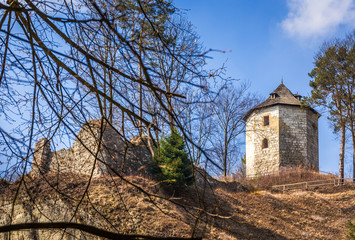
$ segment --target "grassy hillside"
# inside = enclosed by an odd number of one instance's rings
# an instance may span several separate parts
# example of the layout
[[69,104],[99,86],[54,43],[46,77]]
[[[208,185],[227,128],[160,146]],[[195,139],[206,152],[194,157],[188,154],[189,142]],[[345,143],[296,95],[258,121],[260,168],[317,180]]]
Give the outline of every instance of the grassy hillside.
[[[138,176],[131,176],[124,180],[108,176],[93,179],[85,195],[88,176],[68,175],[48,175],[45,180],[40,178],[32,179],[27,177],[19,192],[14,212],[14,223],[34,221],[40,222],[57,221],[68,221],[73,217],[72,221],[90,224],[111,231],[132,234],[148,234],[156,236],[170,236],[188,237],[192,235],[201,236],[207,239],[345,239],[348,232],[347,222],[351,219],[355,210],[355,185],[348,185],[335,188],[331,187],[321,188],[311,191],[296,191],[283,194],[263,191],[248,191],[238,183],[225,183],[216,181],[204,188],[193,186],[186,190],[179,193],[163,190],[159,186],[154,180]],[[0,225],[8,221],[14,196],[19,182],[9,185],[0,192]],[[60,239],[64,231],[54,231],[26,231],[14,233],[12,239],[19,239],[24,235],[26,240],[34,236],[40,239]],[[72,236],[86,235],[79,231],[67,230],[64,235]],[[93,237],[85,236],[89,239],[98,239]]]

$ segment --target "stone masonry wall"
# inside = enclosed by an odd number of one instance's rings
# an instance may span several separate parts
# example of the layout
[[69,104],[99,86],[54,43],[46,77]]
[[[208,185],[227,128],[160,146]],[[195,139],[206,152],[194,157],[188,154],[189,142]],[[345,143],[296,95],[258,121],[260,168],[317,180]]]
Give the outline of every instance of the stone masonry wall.
[[[279,167],[279,131],[278,133],[279,125],[279,106],[275,106],[270,108],[254,111],[248,119],[246,125],[246,172],[248,176],[253,176],[262,173],[277,171]],[[264,116],[269,116],[269,126],[263,126],[263,120]],[[268,148],[262,148],[262,141],[266,138],[268,142]]]
[[280,108],[280,131],[279,129],[280,137],[280,166],[283,167],[298,166],[305,165],[305,161],[307,158],[307,112],[303,110],[298,106],[293,106],[282,105]]
[[307,114],[307,140],[308,138],[307,145],[307,161],[308,167],[315,170],[315,171],[319,171],[319,155],[318,134],[318,119],[319,115],[308,109]]
[[[253,176],[260,174],[278,171],[280,167],[304,166],[304,167],[318,171],[319,167],[318,140],[318,119],[319,115],[308,109],[302,109],[298,106],[278,105],[262,109],[256,110],[248,117],[246,124],[246,170],[247,176]],[[263,127],[263,122],[264,116],[269,116],[269,125]],[[267,139],[268,143],[268,147],[264,148],[262,146],[263,139]]]
[[41,138],[35,145],[35,149],[33,157],[33,173],[38,175],[47,173],[49,171],[51,162],[51,154],[50,143],[47,138]]
[[[101,125],[99,120],[91,120],[84,124],[71,148],[67,149],[62,149],[55,152],[50,152],[50,146],[47,140],[46,150],[50,154],[38,154],[42,152],[36,150],[41,144],[36,144],[35,152],[38,152],[34,159],[38,159],[37,161],[49,163],[47,167],[47,171],[58,173],[59,172],[71,172],[90,175],[92,172],[95,177],[111,172],[122,174],[129,174],[134,173],[149,174],[150,158],[150,153],[146,145],[147,141],[146,137],[141,138],[137,137],[131,143],[123,141],[118,132],[113,128],[108,125],[104,125],[101,133]],[[36,165],[34,161],[33,168],[33,173]]]

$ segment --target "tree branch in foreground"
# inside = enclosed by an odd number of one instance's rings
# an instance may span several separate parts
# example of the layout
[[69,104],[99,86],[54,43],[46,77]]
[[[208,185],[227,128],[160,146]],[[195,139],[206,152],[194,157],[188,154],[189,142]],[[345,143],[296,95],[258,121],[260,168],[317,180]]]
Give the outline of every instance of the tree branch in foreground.
[[167,237],[157,237],[146,235],[148,236],[142,235],[132,235],[115,233],[101,229],[96,227],[83,224],[67,222],[46,222],[42,223],[24,223],[8,225],[0,226],[0,233],[6,232],[17,231],[28,229],[63,229],[68,228],[77,229],[91,234],[96,236],[103,237],[110,239],[131,240],[141,240],[139,239],[146,240],[144,239],[151,240],[158,240],[173,239],[180,240],[178,239],[185,240],[202,240],[201,236],[197,238]]

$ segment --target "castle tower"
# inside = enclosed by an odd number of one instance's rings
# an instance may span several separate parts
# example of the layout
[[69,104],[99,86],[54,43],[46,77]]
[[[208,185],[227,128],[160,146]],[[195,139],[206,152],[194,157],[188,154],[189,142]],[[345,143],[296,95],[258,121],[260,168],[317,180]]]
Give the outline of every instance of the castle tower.
[[301,108],[301,96],[297,94],[292,94],[290,90],[282,83],[271,93],[269,98],[249,111],[244,118],[246,125],[246,172],[247,176],[252,176],[265,173],[275,172],[284,167],[301,166],[318,171],[319,167],[318,142],[318,119],[321,115],[310,107],[305,108]]

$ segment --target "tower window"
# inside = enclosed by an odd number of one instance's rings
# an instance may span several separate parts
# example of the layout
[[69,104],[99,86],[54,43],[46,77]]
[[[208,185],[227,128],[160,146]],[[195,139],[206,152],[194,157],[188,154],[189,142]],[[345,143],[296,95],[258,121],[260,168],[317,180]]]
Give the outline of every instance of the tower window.
[[302,96],[298,94],[295,94],[294,96],[297,100],[301,101]]
[[269,124],[269,116],[264,116],[263,119],[263,126],[268,126]]
[[276,93],[274,92],[270,94],[270,98],[273,99],[275,99],[280,96]]
[[268,142],[267,138],[264,138],[262,142],[262,147],[263,149],[268,148]]

